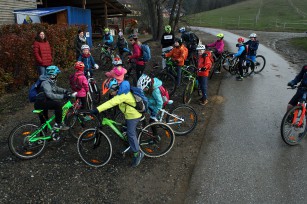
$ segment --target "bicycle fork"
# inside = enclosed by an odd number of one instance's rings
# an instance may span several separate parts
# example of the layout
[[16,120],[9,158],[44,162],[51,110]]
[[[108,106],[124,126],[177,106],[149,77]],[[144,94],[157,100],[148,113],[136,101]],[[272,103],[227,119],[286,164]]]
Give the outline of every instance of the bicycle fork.
[[[304,102],[302,105],[301,103],[302,109],[303,109],[301,114],[300,117],[299,124],[298,122],[297,127],[301,127],[301,126],[303,123],[304,117],[305,119],[306,111],[306,105]],[[299,110],[295,110],[293,119],[292,120],[292,121],[293,126],[296,122],[297,117],[298,117]]]

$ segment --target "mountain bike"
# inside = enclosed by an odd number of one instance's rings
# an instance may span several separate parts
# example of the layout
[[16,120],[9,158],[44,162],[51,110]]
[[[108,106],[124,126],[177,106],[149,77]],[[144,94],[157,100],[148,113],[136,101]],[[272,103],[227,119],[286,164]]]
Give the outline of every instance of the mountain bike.
[[101,47],[100,58],[99,57],[100,61],[101,69],[107,71],[111,69],[113,65],[112,64],[113,58],[116,56],[115,49],[112,48],[106,45],[105,44],[101,46],[99,43],[98,47],[99,46]]
[[255,66],[254,69],[254,73],[256,73],[256,74],[261,72],[264,68],[266,64],[266,58],[265,60],[264,56],[261,55],[257,55],[256,58],[256,62],[254,62]]
[[[240,75],[239,70],[238,64],[239,62],[239,57],[233,58],[233,54],[228,54],[223,64],[223,66],[228,67],[231,75]],[[243,77],[246,77],[251,75],[254,71],[254,67],[255,67],[254,63],[251,59],[247,58],[246,57],[243,61],[242,65],[243,71]]]
[[[23,159],[30,159],[34,158],[38,156],[42,153],[46,146],[46,142],[55,140],[58,141],[63,140],[62,131],[53,128],[51,123],[55,120],[55,115],[52,115],[44,124],[40,125],[33,123],[29,122],[18,124],[10,133],[8,140],[8,145],[11,152],[17,157]],[[62,122],[66,121],[66,115],[70,116],[67,119],[69,126],[74,131],[70,133],[72,133],[76,138],[75,134],[77,130],[82,130],[78,126],[78,124],[83,128],[87,127],[87,122],[91,125],[96,124],[98,120],[95,115],[91,114],[87,112],[79,112],[74,110],[74,106],[69,99],[62,107]],[[38,114],[43,114],[43,110],[33,110],[33,113]]]
[[[103,129],[103,127],[109,127],[113,133],[115,133],[117,137],[126,142],[128,141],[127,133],[126,132],[127,128],[125,124],[114,121],[107,118],[103,117],[100,125],[94,128],[89,129],[84,131],[80,136],[78,140],[77,147],[79,155],[84,162],[90,166],[95,167],[101,167],[107,164],[110,160],[112,156],[113,148],[112,143],[109,137],[110,134],[106,134]],[[148,125],[144,127],[142,125],[137,127],[138,135],[138,141],[140,146],[140,150],[148,157],[160,157],[166,154],[170,151],[174,144],[175,140],[175,135],[172,129],[168,125],[159,122],[155,122]],[[129,151],[130,147],[126,147],[121,153],[124,154]],[[153,134],[153,128],[156,131]]]
[[87,70],[85,75],[87,78],[89,87],[89,91],[87,95],[87,107],[88,109],[92,109],[94,104],[98,104],[99,103],[101,98],[101,94],[99,88],[98,88],[96,80],[91,75],[89,70]]
[[307,88],[294,86],[289,89],[300,89],[304,91],[304,93],[302,97],[299,101],[296,106],[295,106],[291,109],[287,111],[282,120],[281,125],[281,136],[284,142],[289,145],[292,146],[299,144],[303,138],[304,138],[307,133],[306,116]]
[[220,72],[222,67],[227,71],[229,71],[229,68],[228,67],[224,67],[223,65],[225,62],[226,57],[230,54],[230,52],[226,50],[227,51],[222,52],[219,56],[220,57],[216,57],[216,55],[212,52],[214,51],[211,51],[214,61],[214,63],[211,69],[210,70],[209,74],[209,78],[210,80],[217,71],[219,71]]

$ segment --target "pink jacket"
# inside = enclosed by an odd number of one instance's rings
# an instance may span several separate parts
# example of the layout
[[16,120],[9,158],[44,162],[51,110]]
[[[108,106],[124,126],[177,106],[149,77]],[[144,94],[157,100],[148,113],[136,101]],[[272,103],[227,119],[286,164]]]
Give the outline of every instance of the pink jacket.
[[133,51],[132,51],[133,53],[130,57],[129,55],[129,59],[133,59],[135,60],[137,65],[145,65],[145,62],[141,60],[139,60],[142,56],[142,51],[140,45],[139,46],[138,42],[136,42],[132,45],[133,47]]
[[215,47],[220,55],[224,50],[224,41],[222,40],[218,40],[213,43],[206,45],[209,47]]
[[78,76],[79,74],[78,78],[80,81],[82,85],[82,89],[79,91],[77,93],[76,97],[86,97],[86,95],[89,90],[88,81],[86,77],[85,76],[83,71],[78,70],[76,73]]
[[124,81],[124,76],[127,72],[127,70],[123,67],[122,66],[121,70],[117,70],[119,69],[116,67],[114,67],[110,72],[106,72],[105,75],[106,77],[111,78],[115,78],[118,82],[119,84],[122,83],[123,79]]

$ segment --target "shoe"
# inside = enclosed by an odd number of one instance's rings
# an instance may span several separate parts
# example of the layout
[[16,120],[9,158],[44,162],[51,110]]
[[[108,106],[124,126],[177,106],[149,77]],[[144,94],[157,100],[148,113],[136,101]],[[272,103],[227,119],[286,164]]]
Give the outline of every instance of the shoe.
[[137,153],[137,156],[134,156],[132,161],[132,165],[130,166],[134,167],[137,167],[140,163],[144,156],[144,153],[140,151]]
[[215,70],[215,74],[220,74],[221,72],[219,70]]
[[237,76],[236,79],[238,81],[243,81],[243,77],[241,76]]
[[69,127],[67,126],[63,123],[60,125],[57,123],[55,123],[53,127],[54,130],[63,130],[64,131],[69,130]]
[[206,100],[202,100],[200,103],[200,105],[205,105],[210,101]]

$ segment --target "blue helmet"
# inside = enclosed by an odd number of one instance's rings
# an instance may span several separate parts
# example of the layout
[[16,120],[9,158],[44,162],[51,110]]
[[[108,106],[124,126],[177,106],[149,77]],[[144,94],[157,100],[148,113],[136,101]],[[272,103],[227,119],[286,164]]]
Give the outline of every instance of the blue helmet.
[[181,27],[179,30],[179,33],[181,33],[185,32],[185,27]]
[[53,65],[49,66],[46,68],[46,75],[50,76],[54,76],[54,77],[58,75],[61,71],[60,70],[57,66]]
[[115,91],[119,89],[119,85],[117,80],[114,78],[109,78],[105,80],[102,85],[102,93],[103,95],[107,93],[110,89],[115,90]]

